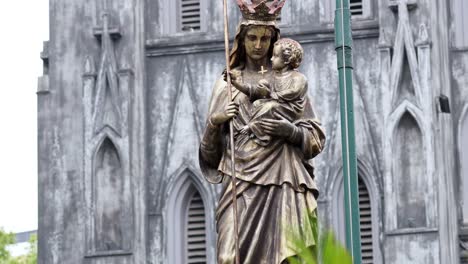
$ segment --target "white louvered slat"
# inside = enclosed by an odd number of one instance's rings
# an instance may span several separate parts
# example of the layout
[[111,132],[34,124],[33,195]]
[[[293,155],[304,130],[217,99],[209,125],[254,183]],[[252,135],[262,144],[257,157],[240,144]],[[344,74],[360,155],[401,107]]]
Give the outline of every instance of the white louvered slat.
[[354,16],[362,16],[363,14],[363,0],[350,0],[350,7],[351,15]]
[[[372,228],[372,223],[370,197],[369,193],[366,186],[364,182],[359,178],[359,201],[360,223],[361,240],[362,262],[364,264],[373,264],[373,251]],[[351,6],[355,2],[359,2],[351,0]],[[361,9],[362,7],[362,0],[361,2]]]
[[[189,206],[187,214],[186,236],[187,246],[187,263],[192,264],[203,264],[207,263],[206,256],[206,218],[205,214],[203,201],[199,193],[197,191],[190,200]],[[194,2],[192,0],[186,2]]]
[[201,29],[201,13],[200,0],[180,0],[180,30],[185,31],[197,31]]

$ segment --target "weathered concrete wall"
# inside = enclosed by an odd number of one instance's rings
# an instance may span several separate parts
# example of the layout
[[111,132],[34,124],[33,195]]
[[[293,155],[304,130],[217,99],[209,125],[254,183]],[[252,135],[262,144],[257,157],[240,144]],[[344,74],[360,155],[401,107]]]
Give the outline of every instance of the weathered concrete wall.
[[[40,148],[39,193],[39,206],[41,210],[39,222],[39,263],[143,263],[145,258],[145,162],[145,158],[143,154],[144,138],[143,62],[142,43],[143,38],[142,3],[138,1],[114,1],[107,6],[104,2],[88,1],[50,1],[50,16],[51,25],[48,57],[49,65],[48,74],[42,78],[39,94],[39,144]],[[131,183],[126,183],[131,194],[132,212],[126,217],[131,234],[129,251],[124,254],[117,252],[98,253],[93,251],[87,236],[95,230],[89,225],[91,212],[95,209],[86,198],[94,192],[92,183],[88,181],[86,169],[87,147],[85,134],[87,121],[84,88],[86,74],[90,74],[93,69],[102,69],[98,64],[102,54],[101,46],[102,34],[98,39],[95,35],[97,27],[102,27],[101,13],[108,12],[111,26],[118,26],[122,37],[111,42],[115,47],[118,69],[129,69],[134,72],[135,80],[132,84],[132,95],[128,98],[130,111],[128,118],[129,126],[125,132],[128,142],[121,150],[130,165],[126,169],[126,174],[131,177]],[[86,64],[87,58],[92,64]]]

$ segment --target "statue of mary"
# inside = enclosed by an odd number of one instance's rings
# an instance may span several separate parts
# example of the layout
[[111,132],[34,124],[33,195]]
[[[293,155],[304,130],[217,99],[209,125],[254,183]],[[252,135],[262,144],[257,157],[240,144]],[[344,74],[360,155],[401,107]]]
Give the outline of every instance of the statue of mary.
[[[299,238],[309,247],[315,247],[317,228],[308,216],[316,217],[318,190],[314,180],[314,169],[311,160],[324,149],[325,138],[324,133],[311,105],[310,100],[307,96],[304,114],[299,120],[291,122],[281,118],[263,120],[261,124],[263,130],[273,139],[266,145],[259,145],[251,136],[238,132],[249,122],[254,110],[252,98],[253,94],[249,96],[232,87],[233,95],[233,102],[228,101],[227,85],[221,75],[213,89],[209,109],[208,118],[199,151],[200,166],[205,177],[210,183],[223,184],[223,189],[216,212],[216,219],[218,236],[217,245],[218,264],[227,264],[234,263],[235,255],[234,245],[235,239],[233,220],[231,183],[231,156],[228,123],[234,122],[235,172],[237,180],[237,218],[239,225],[238,233],[241,264],[276,264],[287,263],[287,259],[298,254],[298,249],[288,242],[288,236]],[[255,94],[265,93],[269,89],[262,80],[266,79],[270,84],[274,82],[270,61],[274,42],[279,39],[279,30],[275,22],[285,1],[275,0],[252,1],[238,0],[243,16],[236,34],[230,56],[231,68],[241,72],[243,82],[253,87]]]

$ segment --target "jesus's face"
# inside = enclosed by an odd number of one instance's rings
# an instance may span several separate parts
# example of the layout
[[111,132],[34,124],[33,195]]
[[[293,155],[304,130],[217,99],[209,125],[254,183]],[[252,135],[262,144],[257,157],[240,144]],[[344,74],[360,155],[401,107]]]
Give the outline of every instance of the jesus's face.
[[245,36],[244,43],[246,54],[248,57],[254,60],[260,60],[266,57],[268,53],[271,43],[272,34],[271,30],[267,27],[263,26],[254,26],[249,28]]
[[274,47],[273,51],[273,55],[271,59],[272,63],[272,69],[276,71],[278,71],[282,70],[288,66],[288,63],[284,61],[283,46],[282,48],[281,44],[276,44]]

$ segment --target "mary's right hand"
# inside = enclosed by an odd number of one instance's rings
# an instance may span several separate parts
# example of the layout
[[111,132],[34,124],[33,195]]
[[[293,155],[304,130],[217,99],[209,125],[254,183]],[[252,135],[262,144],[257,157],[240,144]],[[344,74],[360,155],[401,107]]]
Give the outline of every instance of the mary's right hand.
[[238,114],[239,109],[239,105],[233,102],[230,102],[225,108],[222,112],[214,113],[212,114],[210,118],[210,122],[214,125],[219,125],[223,124],[231,119],[236,117]]

